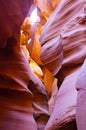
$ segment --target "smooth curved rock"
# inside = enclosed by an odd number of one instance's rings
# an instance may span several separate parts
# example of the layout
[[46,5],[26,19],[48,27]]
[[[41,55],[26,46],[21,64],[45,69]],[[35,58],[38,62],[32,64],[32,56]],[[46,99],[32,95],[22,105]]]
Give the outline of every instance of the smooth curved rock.
[[73,0],[65,0],[67,1],[62,0],[60,3],[51,15],[44,28],[41,35],[40,39],[41,45],[43,45],[47,46],[47,43],[60,35],[62,36],[63,54],[63,60],[61,69],[57,75],[56,75],[58,79],[58,83],[60,83],[60,88],[57,94],[55,105],[55,106],[48,122],[46,126],[45,130],[58,130],[63,127],[64,127],[65,124],[74,120],[75,119],[76,109],[76,104],[77,92],[75,87],[76,85],[76,81],[78,73],[84,61],[86,52],[86,48],[85,44],[86,40],[86,19],[85,15],[84,8],[86,2],[81,0],[77,1]]
[[45,130],[57,130],[61,129],[65,125],[70,122],[74,120],[75,119],[76,107],[76,100],[77,92],[75,88],[75,83],[77,82],[75,82],[77,77],[78,71],[66,77],[57,93],[56,98],[54,103],[54,107],[50,117],[47,124],[45,128]]
[[83,64],[77,77],[76,83],[76,87],[78,92],[77,96],[77,100],[76,113],[76,118],[78,130],[83,130],[81,129],[85,130],[86,128],[85,121],[86,123],[86,116],[85,118],[86,110],[85,112],[86,106],[86,100],[85,102],[86,94],[86,58]]
[[12,1],[14,0],[6,0],[8,1],[1,0],[0,3],[0,31],[1,29],[0,34],[0,48],[2,48],[6,47],[7,43],[7,39],[12,36],[14,36],[17,41],[19,42],[20,27],[29,10],[33,2],[33,0],[23,0],[25,1],[18,0]]
[[[28,1],[29,0],[21,1],[16,1],[8,0],[5,2],[1,0],[0,9],[0,28],[1,26],[0,37],[0,129],[5,130],[32,130],[36,130],[40,127],[38,126],[41,125],[41,128],[44,129],[44,127],[49,117],[48,111],[47,100],[47,95],[44,86],[37,76],[35,76],[33,72],[32,72],[27,59],[24,53],[19,44],[20,25],[21,25],[24,19],[27,14],[30,7],[33,1],[34,0]],[[40,120],[39,125],[37,123],[34,115],[36,115],[38,120]],[[39,97],[42,99],[38,101]],[[33,90],[31,88],[32,86]],[[34,108],[35,105],[35,109]]]
[[[14,46],[7,46],[6,48],[2,49],[0,49],[0,90],[3,94],[2,96],[2,93],[0,97],[1,101],[0,110],[1,110],[2,116],[0,116],[0,125],[1,129],[6,129],[6,127],[10,130],[14,129],[14,128],[19,130],[20,129],[25,130],[29,129],[30,130],[37,130],[39,126],[38,127],[36,120],[35,122],[35,118],[39,119],[40,120],[39,125],[43,123],[40,122],[43,122],[44,126],[42,124],[41,128],[44,129],[44,127],[49,117],[47,101],[48,100],[47,97],[46,91],[43,84],[42,83],[34,74],[31,70],[27,60],[23,52],[15,42]],[[12,120],[12,123],[9,121]],[[24,123],[24,124],[22,123],[23,121]],[[34,107],[35,105],[35,109]],[[43,120],[42,118],[43,116]],[[45,120],[46,118],[46,122]],[[16,121],[17,120],[19,121]]]
[[57,36],[59,37],[56,37],[52,39],[50,39],[50,40],[46,42],[41,45],[42,46],[41,51],[40,57],[44,65],[53,75],[54,76],[58,73],[62,65],[63,57],[63,56],[62,41],[61,36]]
[[[37,130],[37,125],[33,117],[33,110],[32,106],[33,96],[32,92],[28,89],[29,78],[30,68],[28,70],[28,63],[25,58],[22,51],[17,47],[19,46],[15,45],[16,47],[17,48],[9,47],[2,49],[0,49],[0,92],[3,94],[0,94],[0,102],[1,100],[0,106],[0,110],[1,114],[0,119],[0,129],[4,130],[7,129],[11,130],[13,129],[20,130],[18,129],[25,130],[31,129],[29,130]],[[24,125],[23,123],[24,121]]]

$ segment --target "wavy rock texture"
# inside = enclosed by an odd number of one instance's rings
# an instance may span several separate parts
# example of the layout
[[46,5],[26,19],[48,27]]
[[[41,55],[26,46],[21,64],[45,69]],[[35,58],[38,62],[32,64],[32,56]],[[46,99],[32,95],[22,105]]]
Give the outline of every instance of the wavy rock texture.
[[[15,51],[11,48],[6,48],[1,50],[0,51],[0,91],[4,94],[0,94],[1,103],[0,108],[1,115],[0,118],[0,129],[4,129],[2,130],[9,129],[9,130],[16,129],[27,129],[25,130],[29,129],[33,130],[38,128],[37,127],[35,120],[34,122],[33,113],[32,104],[33,96],[30,90],[28,90],[27,86],[29,82],[29,78],[30,79],[28,74],[27,63],[24,59],[24,56],[23,56],[21,51],[16,52],[18,51],[17,50]],[[30,126],[27,124],[31,124]]]
[[[12,1],[10,0],[5,1],[1,0],[0,13],[0,30],[1,28],[0,35],[0,129],[3,130],[39,130],[60,130],[64,129],[77,130],[75,123],[66,128],[65,125],[69,126],[69,123],[75,121],[76,110],[76,100],[77,92],[75,88],[76,80],[78,73],[83,62],[85,58],[86,50],[86,45],[85,47],[86,39],[86,19],[84,11],[84,7],[86,0],[62,0],[50,17],[44,28],[40,38],[41,46],[41,55],[40,57],[43,64],[52,74],[58,78],[58,83],[60,88],[56,96],[55,92],[55,102],[53,102],[54,98],[49,102],[46,91],[43,84],[40,79],[33,74],[23,52],[18,44],[19,36],[20,26],[28,12],[30,6],[33,1],[24,0],[24,2],[19,0]],[[39,5],[40,7],[45,5],[46,7],[44,11],[47,18],[47,14],[49,16],[53,9],[51,8],[53,7],[50,0],[48,1],[44,0],[45,4],[42,3]],[[51,115],[49,119],[48,102],[52,106],[53,103],[53,108],[49,108]],[[46,12],[50,9],[50,12]]]
[[[37,130],[38,126],[34,118],[36,118],[40,120],[39,125],[41,125],[41,121],[43,125],[47,120],[49,117],[47,105],[47,95],[43,85],[39,79],[32,73],[28,64],[28,62],[25,57],[21,49],[16,45],[14,45],[14,47],[7,46],[6,48],[0,50],[0,94],[1,92],[0,97],[0,110],[1,114],[0,119],[0,128],[4,130],[8,129],[10,130],[15,129],[28,130]],[[34,111],[33,109],[32,102],[35,107]],[[40,129],[44,129],[43,126],[44,125],[40,126],[43,128]],[[37,117],[34,117],[35,116]],[[44,119],[41,119],[42,118]],[[46,118],[46,121],[45,120]]]
[[[62,0],[55,10],[51,15],[44,28],[41,35],[40,40],[42,46],[45,45],[45,49],[49,44],[50,43],[51,44],[51,38],[53,40],[60,35],[62,36],[62,40],[63,50],[59,50],[61,51],[59,54],[63,52],[63,60],[62,67],[60,71],[57,76],[58,77],[58,81],[60,84],[60,88],[57,94],[55,105],[54,109],[48,122],[46,126],[45,130],[57,130],[61,128],[66,124],[69,122],[70,122],[75,119],[76,110],[75,112],[76,106],[76,102],[77,92],[75,88],[77,75],[84,60],[85,59],[86,49],[85,42],[86,44],[86,19],[84,11],[84,7],[86,3],[86,1],[81,0],[77,1],[73,0]],[[47,53],[45,50],[44,55],[48,54]],[[74,127],[73,130],[78,128]],[[44,60],[45,64],[47,63]],[[46,59],[47,61],[47,57],[46,55]]]
[[59,71],[61,67],[63,59],[63,51],[62,47],[61,38],[59,35],[58,37],[54,37],[56,38],[51,39],[47,42],[46,42],[43,44],[42,45],[41,53],[40,56],[43,63],[46,68],[55,76]]
[[[34,74],[31,70],[28,62],[23,52],[18,43],[19,39],[20,26],[28,12],[29,9],[33,1],[26,0],[24,1],[19,1],[21,0],[15,1],[9,0],[5,1],[1,0],[0,9],[0,30],[1,28],[0,35],[0,129],[3,130],[30,130],[44,129],[44,127],[49,117],[48,110],[47,100],[48,100],[46,91],[43,84],[42,83]],[[18,42],[16,38],[16,36],[18,38]]]

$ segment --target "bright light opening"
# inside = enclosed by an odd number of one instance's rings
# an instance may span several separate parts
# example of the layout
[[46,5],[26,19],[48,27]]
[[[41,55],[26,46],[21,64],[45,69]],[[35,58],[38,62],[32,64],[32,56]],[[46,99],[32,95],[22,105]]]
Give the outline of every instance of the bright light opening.
[[28,41],[28,45],[31,41],[31,40],[30,38]]
[[37,22],[40,22],[40,19],[38,15],[37,14],[37,8],[35,8],[32,12],[30,16],[31,22],[32,25]]
[[21,29],[20,33],[22,34],[23,32]]

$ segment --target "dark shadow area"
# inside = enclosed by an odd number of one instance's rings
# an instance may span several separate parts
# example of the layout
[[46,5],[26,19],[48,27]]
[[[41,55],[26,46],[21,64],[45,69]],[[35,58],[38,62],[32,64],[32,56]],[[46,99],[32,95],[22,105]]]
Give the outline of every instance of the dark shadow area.
[[78,130],[76,125],[76,121],[74,119],[73,121],[66,124],[61,128],[58,130]]

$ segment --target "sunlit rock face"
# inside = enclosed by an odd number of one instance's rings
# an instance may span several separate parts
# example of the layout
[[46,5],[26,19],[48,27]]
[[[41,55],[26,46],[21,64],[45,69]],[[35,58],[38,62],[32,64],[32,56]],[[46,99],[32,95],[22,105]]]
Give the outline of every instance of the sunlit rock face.
[[46,18],[48,18],[51,13],[53,10],[53,8],[51,0],[35,0],[37,4],[37,6]]
[[[28,12],[33,0],[27,0],[23,1],[19,0],[12,1],[8,0],[5,2],[1,0],[0,9],[0,30],[1,28],[0,35],[0,129],[3,130],[45,130],[77,130],[76,125],[75,119],[76,113],[76,100],[77,92],[75,88],[77,76],[83,62],[85,58],[86,50],[85,44],[86,40],[86,19],[85,15],[84,10],[85,1],[79,0],[55,0],[34,0],[35,3],[38,9],[38,13],[40,20],[38,25],[32,27],[31,23],[28,23],[28,17],[25,22],[25,26],[22,26],[21,28],[25,35],[21,36],[24,37],[20,39],[20,27],[22,23]],[[33,67],[37,69],[35,64],[31,64],[31,57],[40,67],[41,75],[35,71]],[[26,46],[28,50],[30,55],[24,53],[25,51],[22,45]],[[61,87],[57,90],[57,86]],[[77,89],[79,84],[77,82]]]

